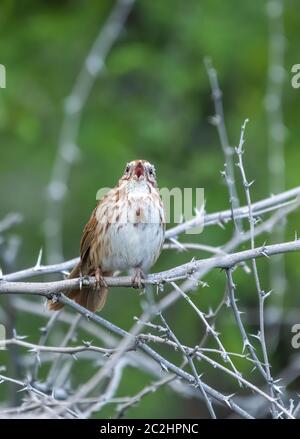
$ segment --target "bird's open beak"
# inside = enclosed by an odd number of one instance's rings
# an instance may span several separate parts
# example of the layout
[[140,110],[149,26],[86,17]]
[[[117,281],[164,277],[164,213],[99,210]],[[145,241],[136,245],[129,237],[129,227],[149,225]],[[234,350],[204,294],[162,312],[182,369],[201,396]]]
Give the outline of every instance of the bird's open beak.
[[142,163],[143,162],[138,162],[138,163],[135,167],[134,171],[134,175],[139,179],[140,177],[144,175],[144,167]]

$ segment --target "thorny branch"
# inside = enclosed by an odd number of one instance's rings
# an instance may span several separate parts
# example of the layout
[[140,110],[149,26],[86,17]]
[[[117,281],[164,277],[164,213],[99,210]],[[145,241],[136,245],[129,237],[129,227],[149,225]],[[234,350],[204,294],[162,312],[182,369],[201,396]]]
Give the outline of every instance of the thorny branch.
[[[202,269],[208,269],[219,268],[224,269],[229,268],[246,261],[264,257],[270,257],[273,255],[298,251],[300,250],[300,240],[296,240],[279,244],[265,245],[249,250],[245,250],[240,252],[213,257],[207,259],[195,260],[170,269],[165,271],[148,275],[142,282],[145,284],[159,285],[189,278],[195,273]],[[71,291],[72,289],[90,287],[95,285],[96,281],[94,277],[88,277],[69,279],[59,281],[47,282],[16,282],[6,281],[9,276],[3,276],[0,282],[0,294],[27,294],[38,295],[50,298],[54,295],[57,295],[56,299],[60,300],[60,293]],[[132,287],[132,277],[128,276],[119,276],[117,277],[105,277],[104,279],[109,287]]]
[[[125,352],[138,348],[143,350],[146,354],[163,366],[165,370],[174,373],[189,382],[193,382],[194,378],[164,358],[159,355],[145,344],[145,339],[136,338],[97,315],[91,313],[86,310],[67,298],[63,294],[59,295],[60,291],[66,291],[79,283],[80,279],[70,281],[66,280],[54,282],[11,282],[6,280],[6,276],[3,276],[0,286],[0,294],[24,292],[28,286],[31,293],[42,294],[48,298],[52,287],[57,295],[56,299],[59,300],[77,310],[81,314],[98,323],[102,326],[118,335],[129,340]],[[297,240],[291,242],[279,244],[271,246],[264,246],[240,252],[229,254],[223,254],[212,258],[197,260],[191,262],[164,272],[150,275],[147,281],[156,284],[163,282],[172,282],[172,286],[175,287],[174,279],[183,278],[188,278],[191,274],[203,269],[210,270],[217,267],[229,270],[241,262],[255,258],[270,256],[274,254],[300,250],[300,242]],[[8,341],[8,345],[13,343],[22,346],[30,348],[34,354],[52,350],[60,354],[65,353],[77,354],[83,351],[96,351],[99,353],[111,354],[115,348],[101,348],[96,349],[90,346],[71,348],[64,346],[59,348],[42,346],[38,347],[24,341],[15,339]],[[220,403],[224,403],[241,416],[252,417],[233,402],[231,398],[226,397],[203,383],[203,388],[205,392]],[[107,278],[108,285],[120,285],[131,286],[131,277],[120,277],[118,278]],[[288,417],[292,416],[287,410],[272,397],[270,397],[270,401],[277,407],[279,412],[284,414]],[[59,417],[61,412],[65,412],[69,406],[68,401],[63,404],[57,403],[60,408],[59,413],[55,412]],[[222,359],[228,361],[222,347],[222,343],[218,342]],[[237,382],[241,382],[241,376],[237,371],[233,371],[236,378]],[[82,279],[83,287],[93,281],[92,279]],[[202,312],[198,309],[198,315],[203,317],[203,322],[207,321]],[[99,400],[96,404],[97,408],[104,406],[103,399],[100,405]],[[86,395],[82,395],[76,403],[80,405],[80,401]],[[61,272],[61,265],[56,266],[58,272]],[[28,273],[25,270],[24,277],[26,278]],[[209,324],[206,322],[206,328],[210,328]],[[215,332],[215,336],[218,340],[219,336]],[[17,279],[23,276],[17,275]],[[183,295],[181,289],[179,294]],[[87,408],[87,413],[91,410]],[[213,332],[212,327],[209,331]],[[77,416],[81,416],[78,412]]]
[[[265,336],[264,311],[264,304],[266,297],[269,295],[262,290],[255,257],[251,259],[252,267],[259,303],[259,316],[260,326],[259,339],[261,344],[265,367],[266,381],[270,384],[271,394],[274,399],[275,393],[273,383],[273,379],[271,375]],[[255,249],[255,220],[253,215],[250,191],[250,186],[253,184],[248,182],[245,171],[243,157],[244,151],[243,147],[245,142],[244,135],[245,130],[248,119],[246,119],[242,127],[239,144],[236,150],[238,157],[238,168],[239,166],[248,207],[248,218],[250,229],[250,235],[251,249]],[[278,416],[277,410],[272,403],[272,412],[274,418]],[[229,282],[233,288],[232,278],[229,276]]]

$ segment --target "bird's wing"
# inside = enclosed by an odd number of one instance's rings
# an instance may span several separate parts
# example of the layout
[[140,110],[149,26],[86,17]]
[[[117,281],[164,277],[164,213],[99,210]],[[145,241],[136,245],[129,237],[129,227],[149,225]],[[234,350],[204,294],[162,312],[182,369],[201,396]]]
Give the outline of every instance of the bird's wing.
[[94,239],[95,239],[96,229],[97,226],[96,211],[97,208],[95,208],[89,220],[84,229],[82,238],[80,244],[80,251],[81,263],[83,271],[85,271],[84,268],[88,268],[90,266],[89,255],[90,249]]

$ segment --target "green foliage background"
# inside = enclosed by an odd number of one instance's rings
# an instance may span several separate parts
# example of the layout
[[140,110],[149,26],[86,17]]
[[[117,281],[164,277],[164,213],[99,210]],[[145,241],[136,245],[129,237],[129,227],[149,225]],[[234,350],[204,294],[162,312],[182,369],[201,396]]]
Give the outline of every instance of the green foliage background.
[[[77,256],[81,231],[95,204],[95,193],[101,186],[113,186],[122,172],[126,162],[136,158],[144,158],[156,164],[159,185],[166,187],[204,187],[208,213],[229,207],[227,190],[220,174],[224,161],[216,131],[209,121],[214,112],[209,84],[203,62],[204,56],[211,56],[219,74],[230,142],[234,145],[238,142],[240,127],[246,116],[250,119],[246,134],[246,170],[250,180],[255,179],[252,194],[254,200],[268,196],[267,133],[264,99],[267,83],[268,51],[268,27],[264,1],[258,0],[200,0],[138,0],[123,33],[108,58],[105,72],[98,78],[84,111],[79,138],[81,157],[72,170],[67,199],[64,208],[64,257],[71,258]],[[0,91],[0,218],[10,211],[22,212],[25,221],[8,233],[22,237],[22,243],[14,269],[30,266],[35,263],[39,249],[44,245],[43,227],[46,198],[46,189],[57,147],[62,118],[63,101],[70,91],[83,60],[112,6],[112,1],[57,0],[44,2],[3,0],[0,4],[0,62],[7,68],[7,88]],[[290,66],[299,62],[299,6],[297,0],[286,0],[284,17],[287,46],[285,60],[286,76],[283,99],[286,136],[286,188],[299,185],[300,91],[291,88]],[[160,393],[151,395],[127,414],[132,417],[205,416],[205,411],[198,400],[183,400],[166,387]],[[110,292],[108,303],[102,313],[104,317],[127,329],[133,324],[133,316],[141,314],[141,298],[135,291],[120,289]],[[165,315],[182,342],[192,345],[198,342],[204,329],[186,304],[179,300]],[[257,298],[253,279],[238,269],[235,273],[240,307],[246,312],[245,319],[257,329]],[[225,291],[225,274],[214,270],[207,278],[210,287],[193,292],[193,298],[204,311],[216,305]],[[284,306],[297,312],[300,304],[299,283],[300,254],[286,256],[288,287]],[[279,346],[271,354],[274,375],[289,363],[294,353],[290,345],[290,328],[294,320],[281,327]],[[229,311],[224,311],[216,328],[222,332],[224,342],[230,351],[241,350],[241,341]],[[229,224],[225,230],[213,226],[197,237],[191,235],[185,239],[220,246],[231,236],[232,228]],[[37,341],[40,327],[46,321],[17,312],[15,316],[17,331]],[[120,395],[134,394],[150,381],[148,377],[129,368],[120,390]],[[193,254],[164,252],[153,269],[157,271],[191,259]],[[230,394],[233,384],[229,379],[220,381],[219,373],[203,366],[207,382]],[[84,370],[75,367],[72,386],[76,388],[94,369],[95,365],[86,365]],[[299,213],[294,213],[288,221],[286,239],[291,240],[299,229]],[[264,290],[269,288],[268,261],[260,261],[259,266]],[[9,392],[7,384],[0,387],[0,403],[8,400]],[[7,363],[7,353],[0,352],[1,362]],[[242,187],[238,178],[241,199],[244,203]],[[271,326],[267,332],[267,338],[273,334]],[[259,237],[258,244],[270,237]],[[112,413],[109,407],[103,415]],[[16,394],[9,400],[14,403]],[[200,253],[196,257],[208,256]]]

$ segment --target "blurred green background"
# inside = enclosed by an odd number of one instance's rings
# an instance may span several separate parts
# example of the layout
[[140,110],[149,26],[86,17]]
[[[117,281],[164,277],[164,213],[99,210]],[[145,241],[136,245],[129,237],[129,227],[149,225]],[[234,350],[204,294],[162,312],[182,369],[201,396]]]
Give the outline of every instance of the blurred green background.
[[[159,187],[205,187],[206,211],[211,212],[229,208],[229,199],[227,189],[221,176],[224,160],[216,130],[209,120],[214,113],[209,82],[203,62],[205,56],[211,56],[218,73],[223,95],[226,124],[231,145],[237,145],[241,125],[247,116],[250,120],[246,133],[245,163],[249,180],[256,179],[252,191],[253,201],[268,196],[270,192],[268,172],[267,122],[264,100],[267,87],[268,49],[268,24],[265,1],[207,0],[137,0],[123,31],[109,54],[104,71],[97,79],[83,112],[78,141],[80,156],[72,168],[63,210],[63,249],[65,259],[77,257],[81,232],[95,204],[96,191],[103,186],[114,186],[123,171],[126,162],[136,158],[145,158],[156,165]],[[1,264],[4,272],[31,266],[35,263],[40,247],[45,247],[44,228],[47,189],[57,149],[63,115],[63,102],[70,92],[84,59],[113,5],[112,1],[57,0],[53,1],[24,1],[2,0],[0,4],[0,63],[7,67],[7,89],[0,89],[0,219],[10,212],[20,212],[24,217],[24,222],[6,233],[0,248]],[[299,6],[297,0],[285,0],[284,16],[286,48],[284,65],[286,72],[283,97],[284,120],[287,128],[285,141],[286,189],[299,185],[300,91],[291,88],[291,66],[299,61]],[[148,396],[143,403],[127,412],[130,417],[188,417],[206,415],[202,405],[197,399],[182,399],[167,387],[159,393]],[[133,316],[141,314],[141,296],[135,291],[120,289],[112,290],[102,316],[128,330],[133,323]],[[194,346],[202,336],[203,327],[187,305],[180,300],[165,314],[181,342]],[[253,325],[253,333],[257,328],[257,297],[252,277],[237,269],[234,276],[238,285],[239,305],[246,312],[245,321]],[[210,286],[192,293],[193,298],[204,312],[217,305],[224,293],[225,275],[215,269],[206,279]],[[299,309],[300,254],[287,255],[287,290],[284,302],[285,311]],[[292,319],[281,325],[279,341],[271,354],[274,375],[286,367],[295,353],[290,346]],[[44,319],[14,310],[11,303],[9,309],[18,332],[29,336],[31,341],[37,341]],[[229,351],[241,351],[241,340],[229,311],[225,311],[216,324]],[[201,235],[184,236],[182,240],[217,245],[225,243],[232,236],[232,226],[228,224],[224,230],[218,227],[207,228]],[[208,257],[205,253],[164,251],[153,270],[157,271],[188,261],[193,257]],[[120,395],[134,394],[153,378],[129,368],[119,390]],[[219,379],[219,372],[203,365],[206,381],[229,394],[234,382]],[[15,235],[21,240],[16,260],[8,267],[2,256],[6,244]],[[291,240],[299,230],[299,212],[289,216],[286,231],[286,240]],[[84,370],[75,367],[72,385],[76,389],[93,370],[86,361]],[[0,402],[15,404],[18,397],[6,384],[0,386]],[[269,290],[269,261],[258,262],[264,290]],[[18,367],[8,375],[24,379],[25,369]],[[7,353],[0,352],[1,362],[10,365]],[[241,203],[245,202],[241,183],[237,177]],[[3,308],[0,315],[2,321],[8,318]],[[267,329],[267,339],[274,329],[270,324]],[[258,245],[270,237],[259,236]],[[180,355],[167,354],[177,362]],[[109,406],[101,416],[111,414]]]

